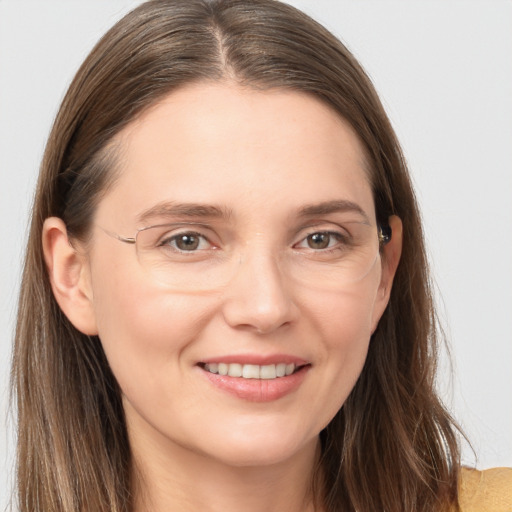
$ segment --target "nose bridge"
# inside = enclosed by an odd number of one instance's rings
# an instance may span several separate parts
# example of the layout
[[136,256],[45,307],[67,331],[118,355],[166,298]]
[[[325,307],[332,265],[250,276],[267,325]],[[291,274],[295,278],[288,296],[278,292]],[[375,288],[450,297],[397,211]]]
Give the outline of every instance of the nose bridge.
[[227,322],[233,327],[240,326],[251,327],[259,333],[270,332],[293,320],[295,309],[289,281],[283,271],[279,254],[273,253],[269,247],[263,244],[247,245],[239,256],[238,266],[226,290],[226,299],[224,305],[224,316]]

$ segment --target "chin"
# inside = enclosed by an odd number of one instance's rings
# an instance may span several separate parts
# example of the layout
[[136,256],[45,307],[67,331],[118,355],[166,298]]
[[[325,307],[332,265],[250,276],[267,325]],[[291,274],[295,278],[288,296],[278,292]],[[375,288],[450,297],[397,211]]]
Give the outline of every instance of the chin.
[[288,432],[284,432],[280,429],[276,429],[272,432],[266,433],[260,429],[257,433],[247,432],[231,432],[229,439],[222,439],[214,443],[216,453],[214,457],[230,466],[237,467],[249,467],[277,465],[281,463],[310,452],[314,454],[318,441],[318,435],[306,439],[302,436],[297,437],[292,435]]

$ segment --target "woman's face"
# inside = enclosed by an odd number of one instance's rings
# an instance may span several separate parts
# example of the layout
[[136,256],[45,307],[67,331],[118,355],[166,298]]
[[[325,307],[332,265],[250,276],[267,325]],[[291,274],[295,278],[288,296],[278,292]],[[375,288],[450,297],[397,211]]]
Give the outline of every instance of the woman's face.
[[[177,448],[236,466],[268,464],[285,460],[316,445],[319,433],[340,409],[356,382],[366,358],[370,337],[385,307],[393,272],[379,251],[373,199],[358,138],[342,119],[318,100],[302,93],[279,90],[257,91],[226,84],[199,84],[175,91],[124,130],[118,138],[121,144],[119,178],[99,203],[88,253],[84,288],[104,350],[122,390],[131,443],[172,451]],[[164,224],[169,227],[143,231],[139,247],[117,240],[112,233],[131,238],[140,228]]]

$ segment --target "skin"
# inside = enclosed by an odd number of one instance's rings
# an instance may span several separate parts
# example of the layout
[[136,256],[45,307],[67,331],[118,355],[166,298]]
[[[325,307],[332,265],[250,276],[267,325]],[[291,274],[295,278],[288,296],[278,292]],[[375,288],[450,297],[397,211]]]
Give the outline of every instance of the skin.
[[[362,370],[371,336],[387,304],[401,248],[401,223],[395,216],[390,221],[394,236],[360,279],[340,287],[325,279],[307,281],[308,269],[318,266],[318,253],[304,242],[305,235],[315,230],[337,229],[352,213],[331,213],[299,218],[296,211],[308,204],[347,199],[360,206],[375,229],[375,210],[362,147],[355,133],[335,112],[311,96],[292,91],[257,91],[226,83],[190,85],[170,95],[125,129],[117,138],[122,146],[119,178],[99,203],[89,246],[70,245],[61,219],[51,218],[44,223],[43,246],[54,293],[65,314],[81,332],[98,334],[122,391],[130,440],[139,475],[135,482],[137,510],[288,511],[313,510],[308,490],[319,451],[318,435],[344,403]],[[120,242],[97,226],[129,238],[142,226],[171,221],[161,215],[140,223],[139,215],[162,202],[213,204],[231,212],[223,219],[171,219],[207,224],[213,242],[205,247],[204,258],[225,254],[231,257],[228,278],[217,287],[194,290],[164,286],[141,267],[134,246]],[[287,354],[308,361],[309,367],[298,388],[278,399],[262,402],[243,399],[214,387],[197,363],[207,359],[239,354]],[[334,256],[321,261],[327,272]],[[201,262],[188,262],[189,268],[200,268]]]

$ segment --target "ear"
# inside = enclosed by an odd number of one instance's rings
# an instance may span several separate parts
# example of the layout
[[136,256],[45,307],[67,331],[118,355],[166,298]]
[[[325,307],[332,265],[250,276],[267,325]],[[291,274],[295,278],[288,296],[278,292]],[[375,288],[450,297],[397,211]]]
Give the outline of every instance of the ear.
[[46,219],[43,226],[42,239],[43,252],[53,293],[58,304],[65,315],[78,330],[87,335],[94,335],[98,333],[94,313],[90,275],[88,262],[84,254],[79,252],[69,241],[65,224],[60,218],[52,217]]
[[391,239],[383,248],[381,255],[381,262],[382,268],[381,279],[374,307],[372,319],[372,334],[376,330],[378,323],[388,304],[394,277],[400,260],[402,249],[402,224],[401,219],[394,215],[389,218],[389,225],[391,229]]

